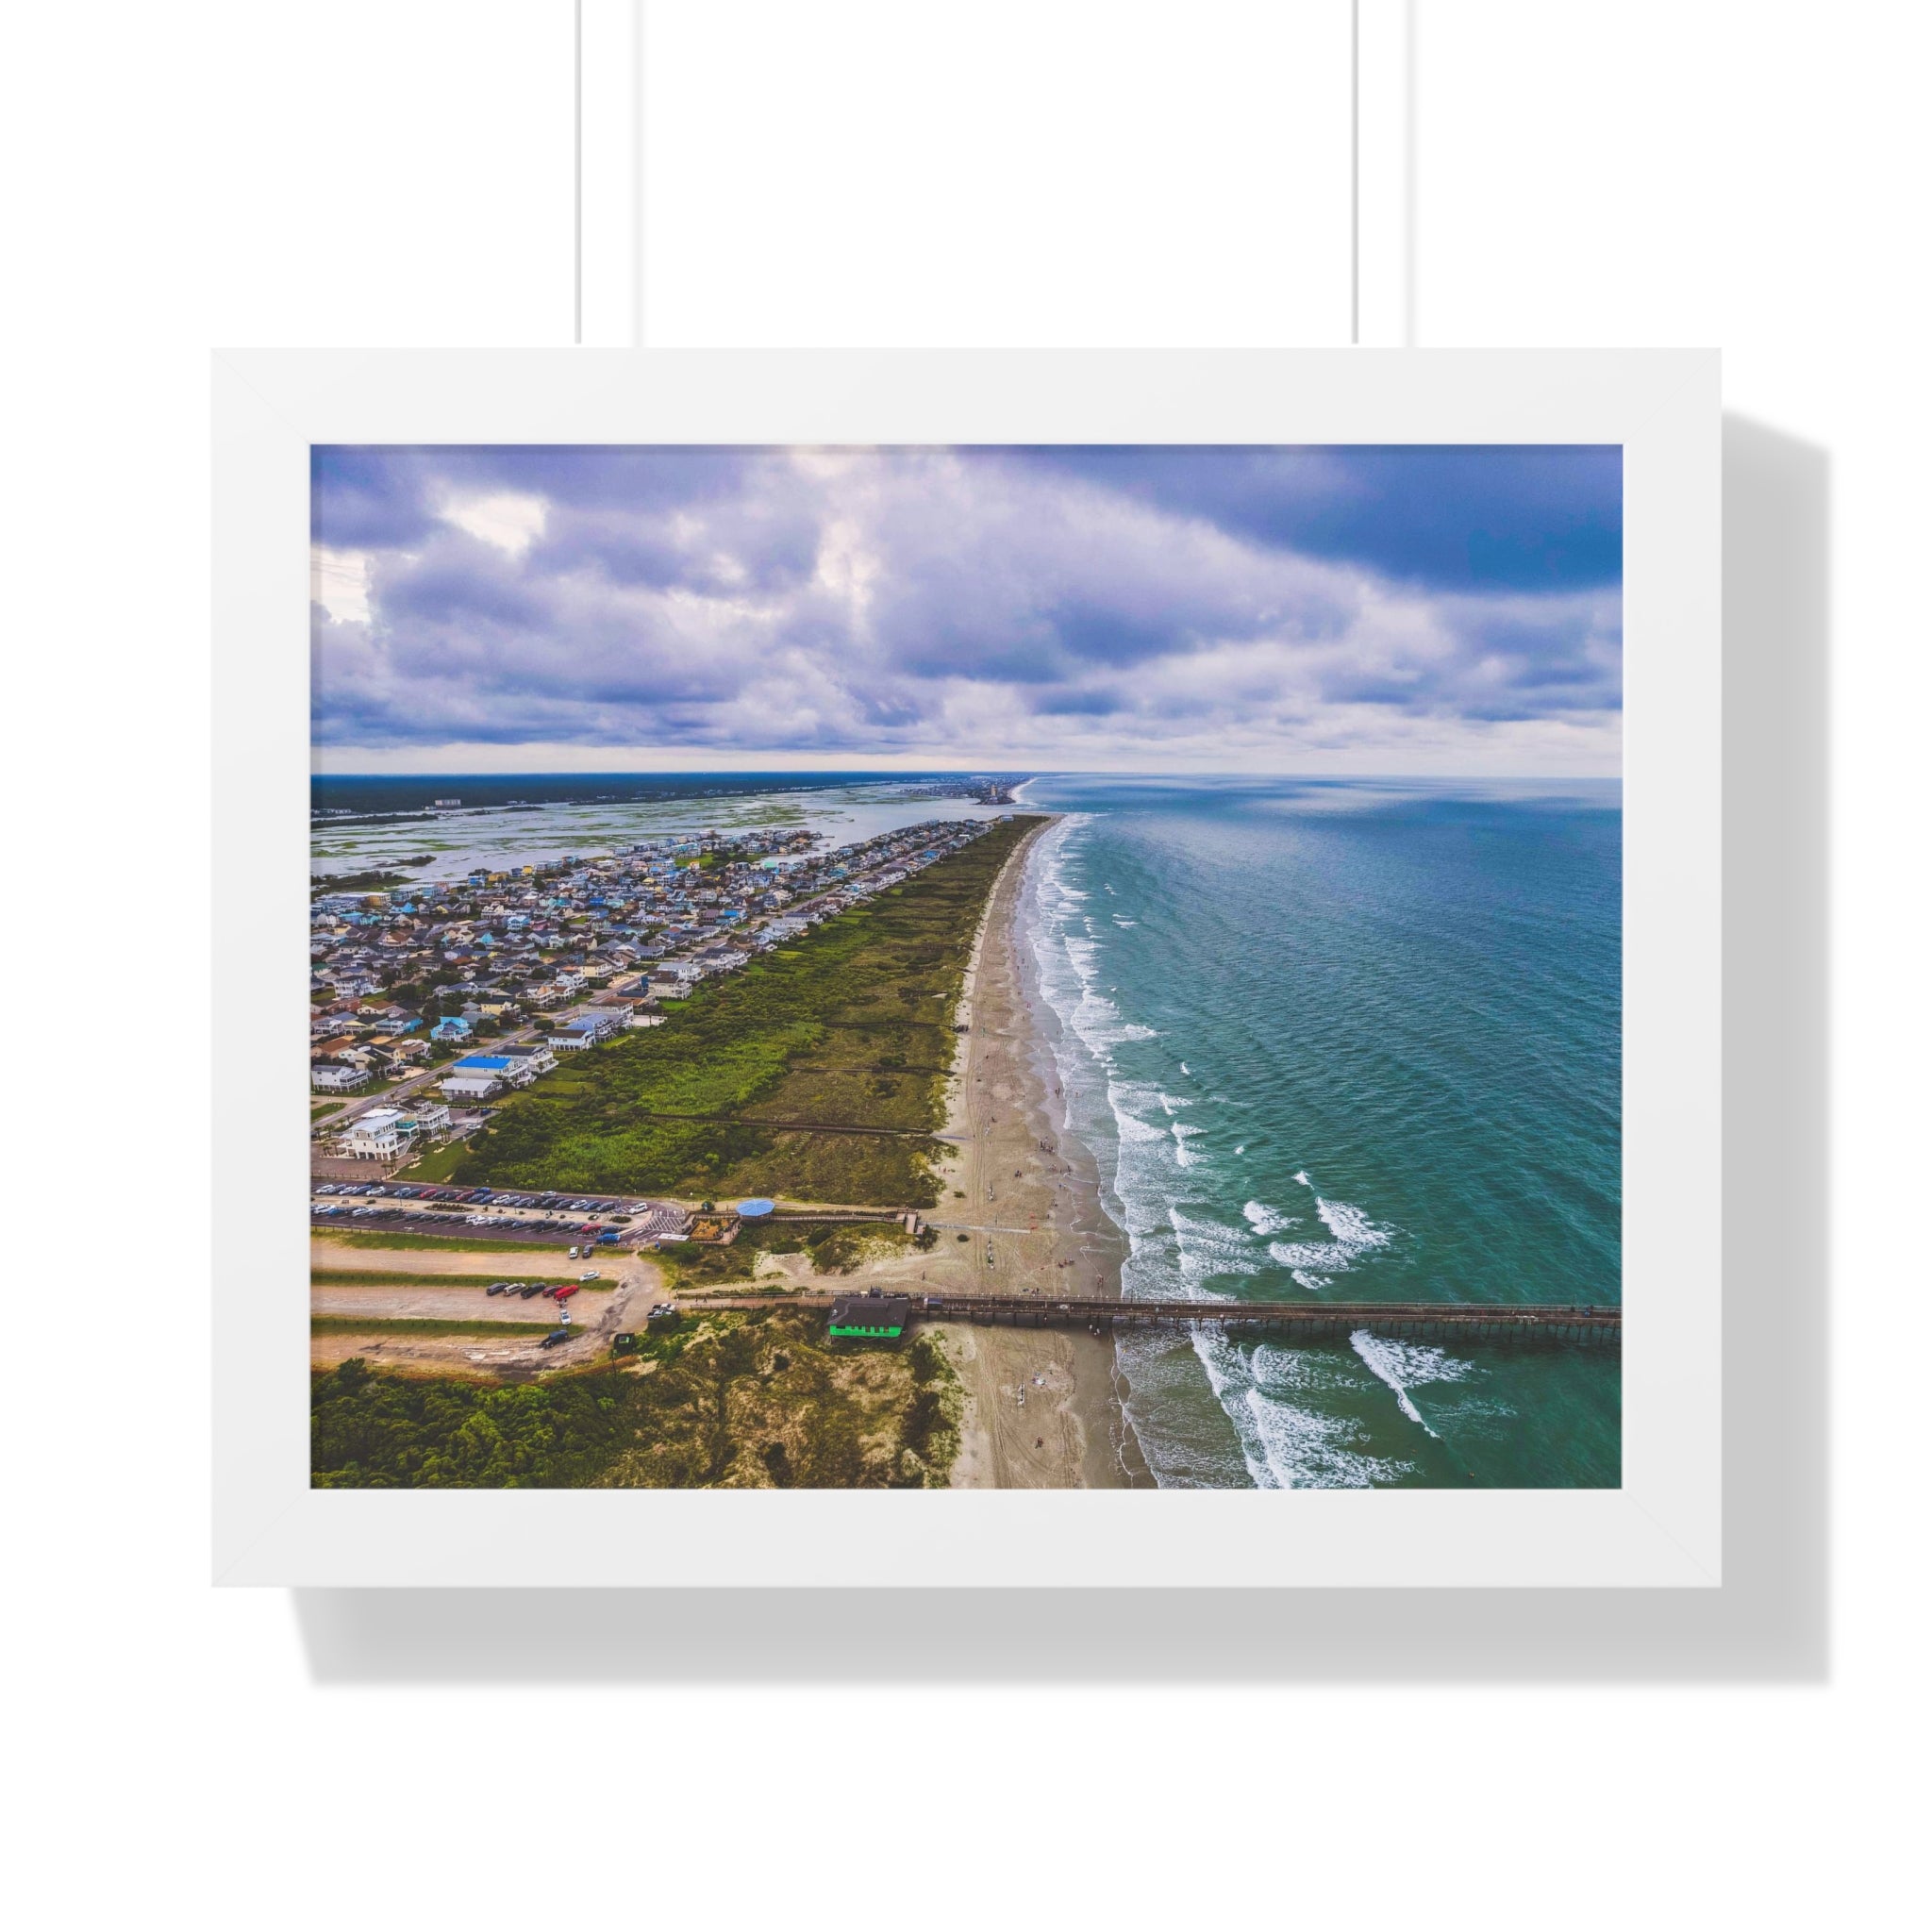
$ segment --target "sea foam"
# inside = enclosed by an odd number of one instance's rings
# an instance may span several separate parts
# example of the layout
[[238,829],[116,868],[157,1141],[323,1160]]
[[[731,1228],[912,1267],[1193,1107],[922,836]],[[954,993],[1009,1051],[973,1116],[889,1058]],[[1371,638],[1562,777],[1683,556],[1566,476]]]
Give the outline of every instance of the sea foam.
[[1332,1237],[1327,1241],[1281,1241],[1270,1243],[1269,1253],[1276,1262],[1291,1271],[1311,1271],[1331,1274],[1345,1271],[1362,1255],[1389,1244],[1394,1231],[1375,1225],[1361,1209],[1349,1203],[1331,1201],[1317,1195],[1317,1212]]
[[1258,1351],[1252,1359],[1220,1329],[1196,1324],[1194,1345],[1215,1396],[1233,1424],[1251,1479],[1262,1489],[1367,1488],[1407,1473],[1407,1465],[1366,1455],[1355,1447],[1356,1425],[1341,1417],[1324,1415],[1288,1399],[1273,1374],[1274,1389],[1257,1379],[1257,1369],[1279,1366],[1265,1362]]
[[1364,1329],[1355,1331],[1350,1338],[1354,1349],[1373,1374],[1392,1391],[1403,1412],[1434,1438],[1438,1433],[1418,1410],[1408,1391],[1432,1382],[1462,1380],[1474,1366],[1449,1356],[1441,1349],[1375,1337]]

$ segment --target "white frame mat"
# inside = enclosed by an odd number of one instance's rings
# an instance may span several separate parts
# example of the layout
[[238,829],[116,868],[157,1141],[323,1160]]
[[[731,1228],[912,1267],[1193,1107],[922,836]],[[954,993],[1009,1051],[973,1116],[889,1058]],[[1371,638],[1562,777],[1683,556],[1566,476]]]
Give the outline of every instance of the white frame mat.
[[[214,1579],[240,1585],[984,1586],[1717,1586],[1721,1580],[1721,1056],[1720,438],[1718,358],[1712,351],[227,351],[214,358],[216,1052]],[[1008,1492],[315,1491],[308,1487],[307,986],[309,451],[312,443],[1617,442],[1625,453],[1624,1482],[1616,1491]]]

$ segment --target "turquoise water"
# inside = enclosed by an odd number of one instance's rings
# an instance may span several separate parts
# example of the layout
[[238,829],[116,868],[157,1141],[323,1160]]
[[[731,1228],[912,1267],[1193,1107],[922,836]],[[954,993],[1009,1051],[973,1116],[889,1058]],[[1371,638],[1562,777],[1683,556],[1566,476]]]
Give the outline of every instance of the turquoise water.
[[[1055,779],[1033,780],[1024,802],[1066,813],[1038,847],[1025,887],[1026,953],[1069,1124],[1100,1164],[1106,1205],[1129,1239],[1128,1295],[1612,1303],[1620,1298],[1621,793],[1613,783]],[[1205,1327],[1194,1336],[1127,1337],[1119,1343],[1130,1417],[1161,1485],[1614,1487],[1620,1480],[1620,1358],[1616,1349],[1479,1341],[1426,1346],[1367,1337],[1311,1345],[1229,1339]]]

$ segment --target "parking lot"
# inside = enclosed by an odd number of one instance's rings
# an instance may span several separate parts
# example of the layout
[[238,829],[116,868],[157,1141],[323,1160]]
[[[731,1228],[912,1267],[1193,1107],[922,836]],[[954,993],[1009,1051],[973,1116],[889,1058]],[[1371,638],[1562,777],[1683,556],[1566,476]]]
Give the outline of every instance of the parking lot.
[[491,1238],[543,1242],[588,1241],[605,1246],[631,1245],[643,1237],[632,1223],[658,1205],[646,1200],[603,1195],[515,1192],[415,1183],[323,1180],[311,1184],[311,1224],[319,1233],[330,1227],[447,1234],[486,1231]]

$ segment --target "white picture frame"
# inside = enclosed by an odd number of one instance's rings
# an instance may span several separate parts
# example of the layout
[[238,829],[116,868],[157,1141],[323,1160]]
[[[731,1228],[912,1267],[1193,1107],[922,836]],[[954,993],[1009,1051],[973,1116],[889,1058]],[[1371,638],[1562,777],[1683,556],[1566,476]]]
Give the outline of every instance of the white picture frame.
[[[1720,417],[1715,351],[220,351],[213,359],[216,968],[213,1576],[226,1585],[1716,1587],[1722,1581],[1721,1240],[1713,1200],[1721,1160]],[[306,1063],[309,450],[316,443],[1620,443],[1624,453],[1624,1455],[1621,1489],[1528,1491],[327,1491],[309,1489]]]

